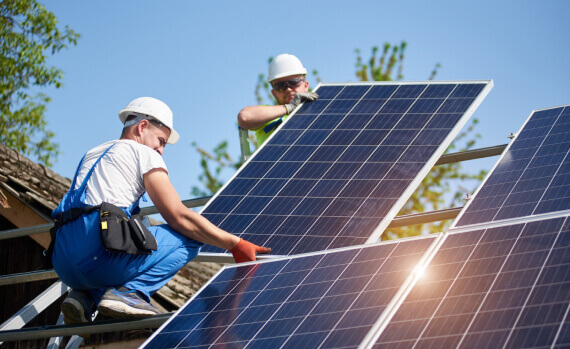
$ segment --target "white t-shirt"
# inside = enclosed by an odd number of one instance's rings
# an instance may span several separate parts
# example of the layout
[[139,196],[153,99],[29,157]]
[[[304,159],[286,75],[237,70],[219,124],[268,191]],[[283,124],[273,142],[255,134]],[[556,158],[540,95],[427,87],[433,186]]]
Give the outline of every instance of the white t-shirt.
[[167,169],[164,161],[161,155],[151,148],[132,140],[115,140],[100,145],[87,152],[78,175],[74,189],[78,189],[86,175],[102,153],[114,143],[116,143],[107,153],[96,166],[87,184],[85,203],[89,205],[97,205],[104,201],[120,207],[128,207],[138,199],[145,192],[143,175],[152,169],[159,168]]

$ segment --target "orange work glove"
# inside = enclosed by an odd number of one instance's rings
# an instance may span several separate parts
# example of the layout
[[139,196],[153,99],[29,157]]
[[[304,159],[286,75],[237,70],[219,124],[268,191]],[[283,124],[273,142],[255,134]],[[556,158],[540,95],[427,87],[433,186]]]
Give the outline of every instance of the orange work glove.
[[236,263],[240,263],[252,261],[256,261],[256,253],[265,254],[272,252],[270,248],[261,247],[251,243],[243,239],[240,239],[239,243],[230,250],[236,262]]

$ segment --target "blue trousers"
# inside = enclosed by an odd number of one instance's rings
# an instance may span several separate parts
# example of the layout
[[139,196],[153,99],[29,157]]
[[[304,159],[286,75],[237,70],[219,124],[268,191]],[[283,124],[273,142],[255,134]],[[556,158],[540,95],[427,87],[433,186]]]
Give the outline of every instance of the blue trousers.
[[203,243],[188,238],[174,231],[167,224],[148,228],[157,241],[158,249],[151,255],[129,255],[121,253],[106,251],[101,244],[98,211],[85,215],[62,226],[57,233],[56,242],[52,259],[55,270],[62,281],[71,288],[88,291],[97,303],[108,288],[124,286],[130,289],[140,291],[149,301],[151,296],[170,280],[180,268],[196,257]]

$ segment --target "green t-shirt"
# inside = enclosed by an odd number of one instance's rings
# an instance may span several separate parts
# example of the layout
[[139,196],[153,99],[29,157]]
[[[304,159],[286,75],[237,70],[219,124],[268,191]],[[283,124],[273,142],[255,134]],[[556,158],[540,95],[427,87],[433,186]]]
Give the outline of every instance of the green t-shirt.
[[284,116],[268,122],[256,130],[255,129],[255,134],[258,146],[258,147],[262,145],[266,140],[273,132],[288,116],[289,115],[284,115]]

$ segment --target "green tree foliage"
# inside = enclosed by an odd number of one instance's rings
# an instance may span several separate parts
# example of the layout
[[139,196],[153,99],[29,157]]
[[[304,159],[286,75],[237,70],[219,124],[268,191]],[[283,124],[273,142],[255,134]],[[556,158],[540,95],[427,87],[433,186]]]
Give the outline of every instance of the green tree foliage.
[[[242,164],[240,161],[234,161],[229,154],[227,141],[222,141],[214,148],[212,152],[209,152],[199,147],[196,143],[192,143],[192,146],[197,150],[201,157],[200,161],[200,165],[203,171],[198,178],[200,182],[204,185],[205,190],[195,186],[192,187],[191,194],[196,197],[200,197],[212,195],[218,191],[224,184],[221,179],[222,171],[229,169],[233,171],[237,170]],[[214,168],[210,170],[210,163],[214,163]]]
[[[474,174],[466,173],[459,162],[434,167],[429,173],[412,196],[400,211],[399,215],[436,210],[460,205],[464,195],[473,189],[464,187],[464,183],[471,183],[482,180],[486,173],[485,170]],[[360,50],[356,48],[356,77],[358,81],[387,81],[402,80],[405,54],[406,42],[402,42],[398,45],[384,44],[381,50],[377,47],[373,47],[370,58],[365,61],[362,56]],[[241,163],[233,162],[227,154],[227,142],[223,141],[215,148],[213,154],[197,147],[201,155],[201,165],[203,172],[198,179],[210,192],[201,191],[196,187],[192,189],[192,194],[211,195],[222,186],[219,176],[223,169],[238,169]],[[424,233],[440,232],[445,230],[449,222],[445,221],[437,223],[390,229],[385,232],[384,237],[390,239],[418,235]],[[459,134],[446,152],[464,151],[473,148],[480,135],[474,133],[474,128],[479,122],[474,118],[467,128]],[[264,74],[259,74],[255,94],[258,104],[275,104],[276,102],[270,92],[270,87]],[[437,63],[427,79],[433,81],[441,64]],[[316,80],[320,83],[320,78],[316,70],[312,72]],[[213,175],[208,162],[214,163],[215,170]],[[254,137],[250,137],[253,146],[256,146]]]
[[67,47],[67,43],[76,45],[79,35],[67,26],[63,29],[58,28],[58,18],[35,0],[2,0],[0,4],[0,61],[0,141],[7,146],[27,155],[35,155],[44,165],[51,166],[59,152],[57,144],[51,142],[55,134],[48,129],[44,116],[49,97],[34,90],[51,86],[58,88],[62,85],[63,74],[61,70],[47,64],[48,57]]
[[[356,49],[356,75],[359,81],[384,81],[403,80],[403,73],[404,53],[407,45],[406,41],[402,41],[399,46],[388,43],[384,43],[382,50],[382,54],[378,57],[379,48],[376,46],[372,48],[372,54],[367,63],[362,63],[363,61],[361,54],[360,49]],[[433,80],[437,74],[437,70],[441,67],[437,62],[428,79]],[[394,78],[394,69],[397,69],[397,73]]]

